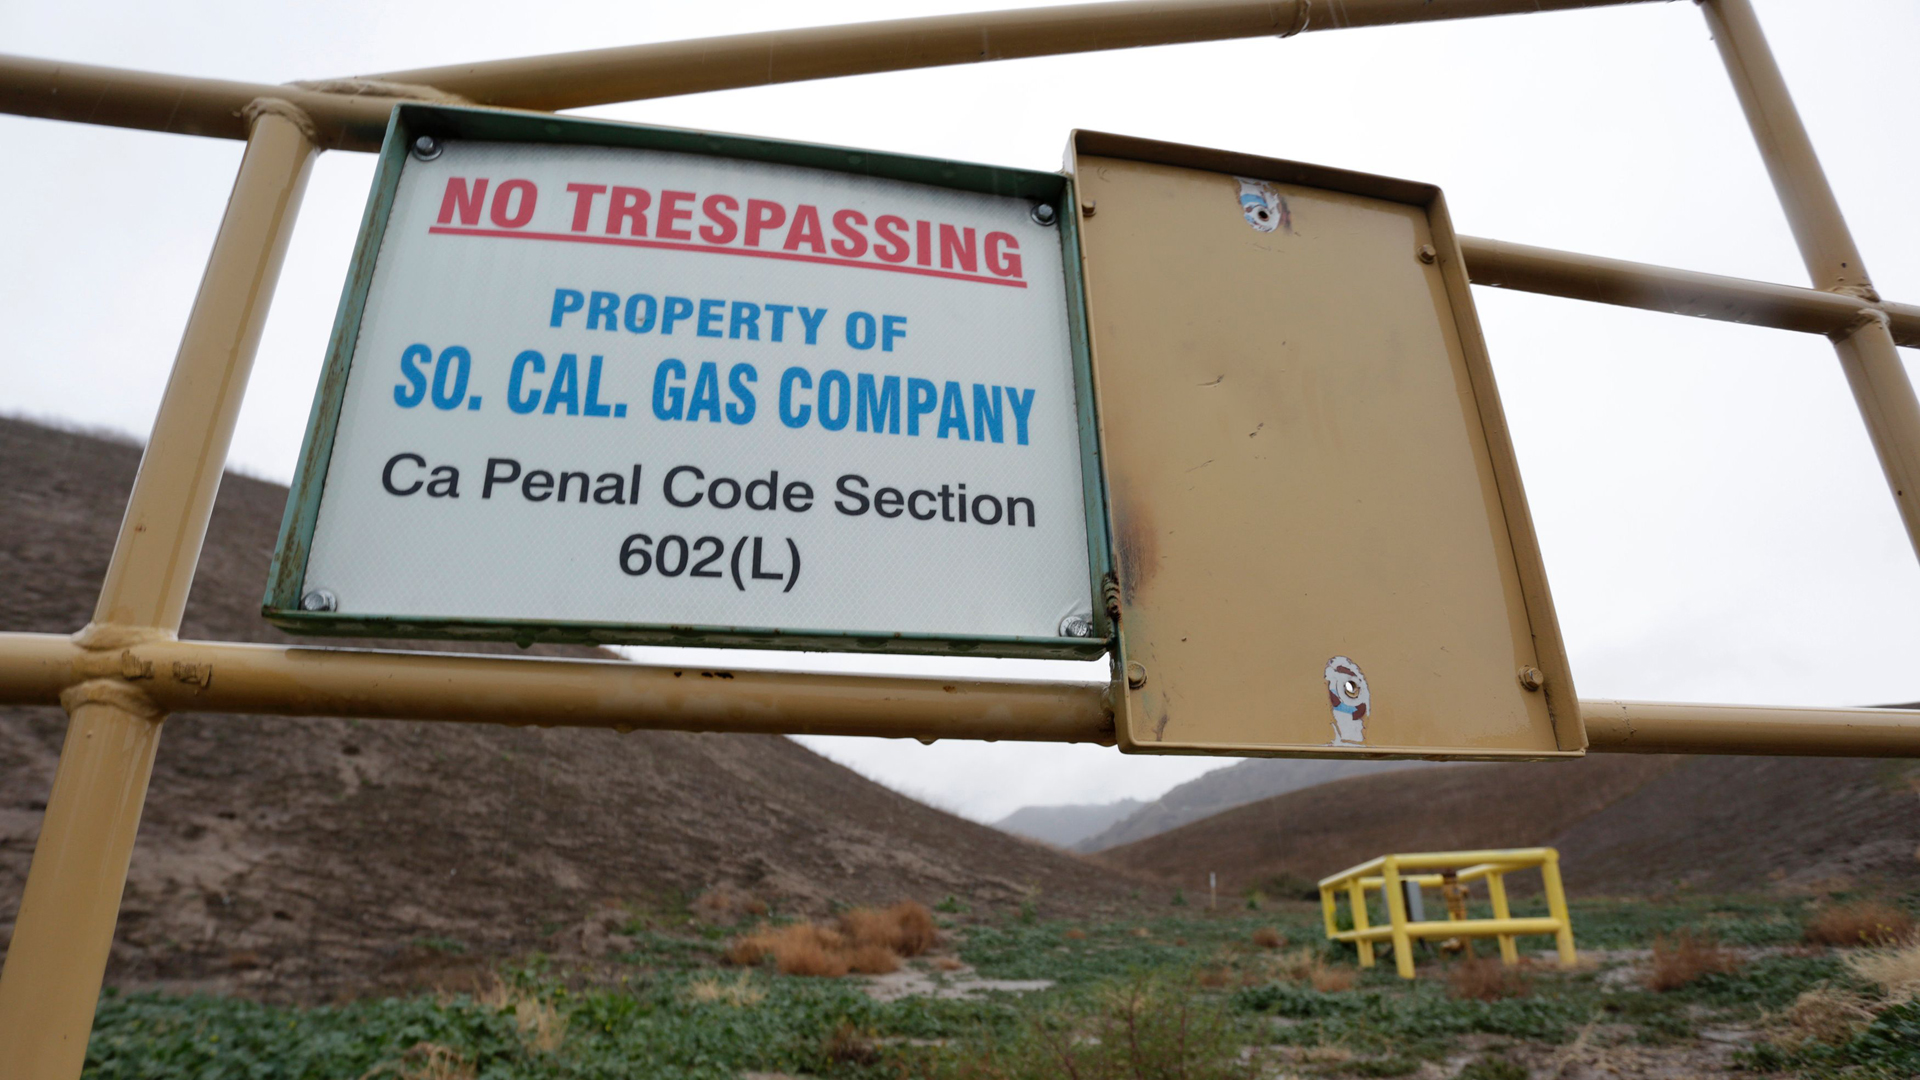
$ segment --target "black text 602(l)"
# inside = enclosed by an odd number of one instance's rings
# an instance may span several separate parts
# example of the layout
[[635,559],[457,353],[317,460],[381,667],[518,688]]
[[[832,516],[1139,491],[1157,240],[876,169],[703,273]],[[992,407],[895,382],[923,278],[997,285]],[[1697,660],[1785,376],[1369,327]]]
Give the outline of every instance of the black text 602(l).
[[[656,541],[649,534],[637,533],[627,536],[619,551],[619,566],[623,573],[634,578],[653,573],[666,578],[695,578],[724,579],[730,575],[738,590],[746,591],[748,582],[782,583],[781,592],[791,592],[800,575],[801,559],[797,544],[790,538],[776,538],[776,545],[784,540],[788,558],[785,567],[770,561],[765,537],[742,535],[733,544],[730,559],[726,540],[711,535],[690,540],[680,535],[666,534]],[[725,569],[714,567],[725,559]]]

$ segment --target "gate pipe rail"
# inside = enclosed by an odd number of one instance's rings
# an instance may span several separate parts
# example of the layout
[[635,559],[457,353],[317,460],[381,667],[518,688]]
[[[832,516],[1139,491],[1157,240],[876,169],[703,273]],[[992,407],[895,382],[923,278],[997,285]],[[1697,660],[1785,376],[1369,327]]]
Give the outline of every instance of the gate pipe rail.
[[1066,54],[1257,37],[1287,37],[1304,32],[1644,3],[1652,0],[1317,0],[1123,0],[774,31],[415,69],[368,76],[375,80],[430,85],[479,103],[529,109],[556,110],[679,95],[864,74]]
[[[157,639],[95,648],[64,634],[0,633],[0,705],[53,705],[68,687],[94,680],[114,680],[170,712],[300,715],[638,729],[1111,743],[1114,735],[1106,685],[661,667],[611,660],[538,658]],[[1579,704],[1592,752],[1920,757],[1920,708],[1822,708],[1582,700]]]
[[[1701,6],[1809,274],[1818,289],[1871,302],[1879,298],[1749,0],[1704,0]],[[1835,350],[1915,552],[1920,556],[1920,401],[1906,371],[1887,317],[1863,319],[1853,330],[1834,336]]]
[[[245,109],[252,131],[132,491],[86,642],[100,648],[175,636],[198,560],[244,391],[314,155],[310,123],[286,102],[266,100]],[[71,1077],[80,1074],[165,711],[124,677],[71,678],[55,697],[71,716],[0,978],[0,1078]]]

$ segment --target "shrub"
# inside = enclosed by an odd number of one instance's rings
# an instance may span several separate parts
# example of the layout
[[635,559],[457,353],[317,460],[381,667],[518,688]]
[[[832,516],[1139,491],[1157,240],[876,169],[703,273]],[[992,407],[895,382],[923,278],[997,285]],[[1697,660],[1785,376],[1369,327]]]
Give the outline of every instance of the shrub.
[[1261,928],[1254,931],[1252,935],[1252,943],[1260,948],[1277,949],[1283,947],[1286,943],[1286,938],[1275,928]]
[[1644,983],[1648,989],[1662,992],[1674,990],[1688,985],[1709,974],[1733,974],[1741,965],[1739,958],[1724,948],[1713,937],[1688,930],[1682,930],[1673,935],[1657,935],[1653,941],[1651,969]]
[[1810,943],[1844,947],[1889,945],[1912,936],[1915,924],[1911,916],[1903,909],[1881,900],[1862,900],[1824,907],[1806,924],[1805,937]]
[[1531,991],[1531,985],[1523,973],[1490,957],[1467,956],[1451,965],[1447,974],[1447,992],[1450,997],[1461,1000],[1495,1001],[1505,998],[1524,996]]

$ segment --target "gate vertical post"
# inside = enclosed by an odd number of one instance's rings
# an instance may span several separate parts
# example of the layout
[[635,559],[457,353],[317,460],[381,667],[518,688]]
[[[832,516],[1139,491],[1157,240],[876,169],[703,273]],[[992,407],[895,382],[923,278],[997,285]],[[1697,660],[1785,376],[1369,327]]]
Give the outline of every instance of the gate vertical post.
[[[128,504],[92,624],[75,637],[84,648],[116,651],[136,642],[176,636],[218,488],[242,398],[314,153],[313,130],[307,118],[285,102],[264,99],[249,107],[250,137]],[[133,682],[101,677],[73,686],[61,697],[71,719],[0,980],[0,1075],[11,1080],[70,1080],[82,1067],[164,715]]]
[[1397,971],[1401,978],[1410,979],[1415,978],[1415,968],[1412,953],[1412,939],[1407,930],[1408,916],[1397,856],[1387,856],[1383,864],[1383,892],[1389,918]]
[[[1701,5],[1815,288],[1874,302],[1879,299],[1749,0],[1705,0]],[[1899,356],[1884,313],[1864,306],[1859,326],[1834,338],[1835,348],[1916,553],[1920,556],[1920,402]]]
[[[1504,881],[1504,870],[1495,870],[1486,877],[1493,917],[1503,922],[1512,916]],[[1518,963],[1516,939],[1513,934],[1501,934],[1496,936],[1503,965],[1513,966]]]
[[[1360,876],[1356,875],[1349,879],[1348,890],[1353,929],[1363,931],[1370,928],[1370,923],[1365,888]],[[1374,947],[1371,939],[1360,937],[1355,940],[1358,963],[1361,968],[1370,968],[1375,964]]]
[[1559,867],[1557,850],[1547,849],[1541,868],[1543,884],[1550,915],[1558,924],[1555,934],[1558,959],[1562,966],[1572,968],[1577,962],[1577,954],[1571,928],[1570,911],[1566,900],[1563,882]]

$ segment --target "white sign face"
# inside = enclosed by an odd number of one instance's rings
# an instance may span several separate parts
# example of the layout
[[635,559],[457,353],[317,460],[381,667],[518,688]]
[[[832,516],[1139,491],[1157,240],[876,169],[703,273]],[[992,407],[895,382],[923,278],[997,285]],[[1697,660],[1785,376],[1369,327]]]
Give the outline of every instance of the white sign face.
[[1068,617],[1090,615],[1089,556],[1073,366],[1059,231],[1034,221],[1032,201],[844,173],[655,150],[446,140],[433,160],[406,159],[366,297],[311,538],[301,593],[329,593],[340,615],[445,621],[742,628],[869,635],[1058,638]]

